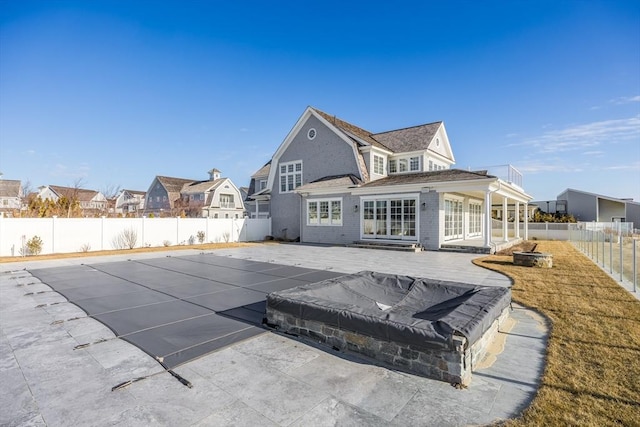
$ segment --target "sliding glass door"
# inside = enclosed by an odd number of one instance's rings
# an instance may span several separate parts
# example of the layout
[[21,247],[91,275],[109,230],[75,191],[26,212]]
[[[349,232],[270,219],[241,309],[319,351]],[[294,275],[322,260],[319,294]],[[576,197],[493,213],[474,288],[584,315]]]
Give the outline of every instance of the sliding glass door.
[[416,228],[417,214],[416,210],[417,202],[417,198],[389,198],[385,199],[363,200],[362,232],[363,238],[417,240],[417,233]]

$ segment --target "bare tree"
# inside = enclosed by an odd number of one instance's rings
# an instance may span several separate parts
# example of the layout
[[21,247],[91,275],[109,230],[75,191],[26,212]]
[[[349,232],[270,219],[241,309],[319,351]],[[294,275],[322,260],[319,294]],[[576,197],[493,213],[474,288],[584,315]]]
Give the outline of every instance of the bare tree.
[[107,200],[106,210],[107,214],[112,212],[115,213],[116,203],[116,197],[120,194],[121,190],[121,185],[108,184],[102,188],[101,192]]

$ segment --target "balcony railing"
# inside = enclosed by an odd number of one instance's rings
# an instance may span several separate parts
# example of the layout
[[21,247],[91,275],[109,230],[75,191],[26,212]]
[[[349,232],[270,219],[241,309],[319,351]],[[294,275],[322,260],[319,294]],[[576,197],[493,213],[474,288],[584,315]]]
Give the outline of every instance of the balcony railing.
[[495,176],[504,181],[522,188],[523,175],[516,168],[511,165],[507,164],[508,165],[499,165],[479,167],[470,168],[470,170],[486,170],[489,175]]

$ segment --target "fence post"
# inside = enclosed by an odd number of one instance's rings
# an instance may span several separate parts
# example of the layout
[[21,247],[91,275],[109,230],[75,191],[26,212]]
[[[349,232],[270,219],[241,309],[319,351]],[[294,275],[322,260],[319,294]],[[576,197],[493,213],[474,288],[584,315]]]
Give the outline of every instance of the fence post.
[[55,253],[55,231],[57,216],[54,215],[52,218],[51,222],[52,226],[51,236],[52,242],[52,248],[51,253]]
[[605,232],[603,228],[602,235],[602,252],[601,250],[602,256],[602,266],[604,269],[605,265],[605,242],[606,238],[605,237]]
[[612,274],[613,274],[612,263],[612,257],[613,251],[612,253],[613,237],[613,229],[611,229],[610,234],[610,241],[609,250],[610,248],[609,255],[609,265],[610,269],[609,273]]
[[180,218],[178,215],[176,218],[176,245],[179,245],[180,241],[179,240],[179,228]]
[[103,250],[104,250],[104,230],[105,216],[101,216],[101,230],[100,249]]
[[633,290],[634,294],[636,292],[637,278],[637,268],[636,247],[636,238],[632,239],[632,249],[633,269]]
[[620,228],[619,238],[620,246],[620,265],[619,263],[620,271],[620,280],[622,283],[623,279],[623,269],[624,271],[623,262],[623,240],[621,230]]
[[145,216],[143,215],[141,219],[141,239],[142,247],[145,247]]

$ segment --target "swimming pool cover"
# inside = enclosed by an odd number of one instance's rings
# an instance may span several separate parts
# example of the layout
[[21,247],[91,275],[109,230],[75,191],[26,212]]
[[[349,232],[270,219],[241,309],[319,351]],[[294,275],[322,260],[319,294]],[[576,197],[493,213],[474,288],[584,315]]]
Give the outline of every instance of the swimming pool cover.
[[189,256],[167,257],[133,261],[115,262],[29,270],[32,275],[36,277],[85,311],[87,315],[105,324],[120,338],[133,344],[161,362],[166,368],[172,368],[233,343],[264,332],[262,321],[265,315],[265,301],[268,293],[339,276],[340,273],[238,259],[210,254]]
[[480,286],[468,284],[365,271],[273,293],[268,296],[267,302],[268,308],[300,319],[315,321],[344,330],[355,332],[382,340],[402,343],[424,348],[452,348],[454,334],[462,334],[472,344],[485,332],[511,302],[511,292],[509,288]]

